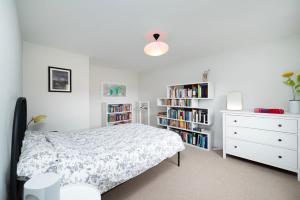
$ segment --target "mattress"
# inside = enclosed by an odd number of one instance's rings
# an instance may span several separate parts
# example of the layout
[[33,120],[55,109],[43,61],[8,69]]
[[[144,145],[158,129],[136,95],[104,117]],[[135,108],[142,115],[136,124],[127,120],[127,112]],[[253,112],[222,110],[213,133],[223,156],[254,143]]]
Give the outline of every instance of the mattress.
[[61,176],[61,185],[76,183],[87,183],[95,186],[103,193],[120,184],[138,175],[155,166],[164,160],[183,150],[185,148],[179,135],[171,131],[140,124],[123,124],[118,126],[63,132],[52,132],[36,133],[30,132],[26,133],[23,143],[21,156],[18,163],[17,172],[18,176],[32,177],[33,175],[41,173],[54,172]]

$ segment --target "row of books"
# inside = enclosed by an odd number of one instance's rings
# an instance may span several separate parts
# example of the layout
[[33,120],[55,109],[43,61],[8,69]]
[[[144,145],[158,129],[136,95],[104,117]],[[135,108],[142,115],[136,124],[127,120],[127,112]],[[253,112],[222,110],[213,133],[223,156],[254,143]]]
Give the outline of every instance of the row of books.
[[170,119],[164,118],[158,118],[159,121],[158,121],[160,125],[176,127],[181,128],[187,129],[193,131],[202,132],[209,131],[201,125],[199,124],[195,124],[192,126],[190,122],[178,121]]
[[168,92],[168,97],[173,98],[207,98],[208,96],[208,86],[207,84],[203,85],[197,84],[199,85],[194,85],[186,86],[183,88],[173,87],[169,87]]
[[202,132],[209,131],[203,127],[204,126],[194,124],[193,128],[193,132],[194,131]]
[[131,104],[114,104],[112,105],[108,105],[108,111],[109,113],[120,112],[128,112],[132,110],[131,108]]
[[194,122],[208,124],[208,114],[207,110],[192,110],[192,115],[193,119],[192,121]]
[[256,113],[264,113],[279,114],[284,114],[285,110],[284,112],[284,109],[276,108],[255,108],[254,111]]
[[177,132],[181,137],[183,141],[184,142],[203,148],[207,149],[208,147],[208,136],[206,135],[201,134],[197,133],[193,133],[179,130],[172,129],[172,131]]
[[170,123],[168,123],[168,119],[164,118],[159,118],[159,124],[162,125],[166,126]]
[[177,127],[180,128],[187,129],[191,130],[191,126],[192,127],[190,122],[186,122],[182,121],[172,120],[170,118],[169,122],[169,126]]
[[184,110],[178,109],[180,110],[176,109],[170,109],[169,112],[169,118],[182,120],[191,121],[192,119],[192,111],[190,110]]
[[129,113],[116,114],[112,115],[108,114],[108,122],[115,122],[127,120],[131,120],[132,118],[132,113],[129,112]]
[[159,100],[161,101],[161,105],[172,106],[178,106],[191,107],[191,99],[161,99],[163,100]]

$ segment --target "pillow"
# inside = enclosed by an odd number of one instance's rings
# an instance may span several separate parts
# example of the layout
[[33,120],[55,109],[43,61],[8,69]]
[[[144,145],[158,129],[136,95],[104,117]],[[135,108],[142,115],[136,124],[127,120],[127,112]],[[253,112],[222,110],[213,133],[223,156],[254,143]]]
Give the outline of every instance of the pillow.
[[40,132],[26,131],[25,136],[23,142],[21,153],[17,167],[17,175],[20,176],[31,177],[35,175],[48,172],[52,172],[56,169],[57,155],[55,148],[53,147],[51,143],[47,141],[44,132]]

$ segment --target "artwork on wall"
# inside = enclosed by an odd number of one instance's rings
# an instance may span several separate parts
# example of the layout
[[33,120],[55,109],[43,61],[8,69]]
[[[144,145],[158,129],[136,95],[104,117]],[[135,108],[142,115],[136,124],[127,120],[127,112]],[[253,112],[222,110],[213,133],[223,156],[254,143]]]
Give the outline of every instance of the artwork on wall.
[[106,97],[126,97],[126,87],[125,85],[117,84],[104,83],[103,86],[103,96]]
[[54,67],[49,66],[48,69],[48,91],[51,92],[71,92],[72,90],[72,84],[71,69],[67,69]]
[[202,81],[204,82],[208,82],[208,75],[210,71],[209,69],[207,70],[205,70],[202,74]]

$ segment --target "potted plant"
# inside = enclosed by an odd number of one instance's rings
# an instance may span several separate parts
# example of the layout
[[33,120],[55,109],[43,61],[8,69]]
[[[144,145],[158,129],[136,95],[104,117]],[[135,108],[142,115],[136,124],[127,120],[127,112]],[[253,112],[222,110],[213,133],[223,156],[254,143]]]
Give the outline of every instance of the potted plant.
[[293,99],[289,101],[289,112],[292,113],[300,113],[300,100],[297,98],[300,93],[300,74],[299,74],[294,77],[294,72],[288,71],[289,72],[284,72],[282,75],[286,80],[283,82],[287,85],[291,87],[293,95]]

